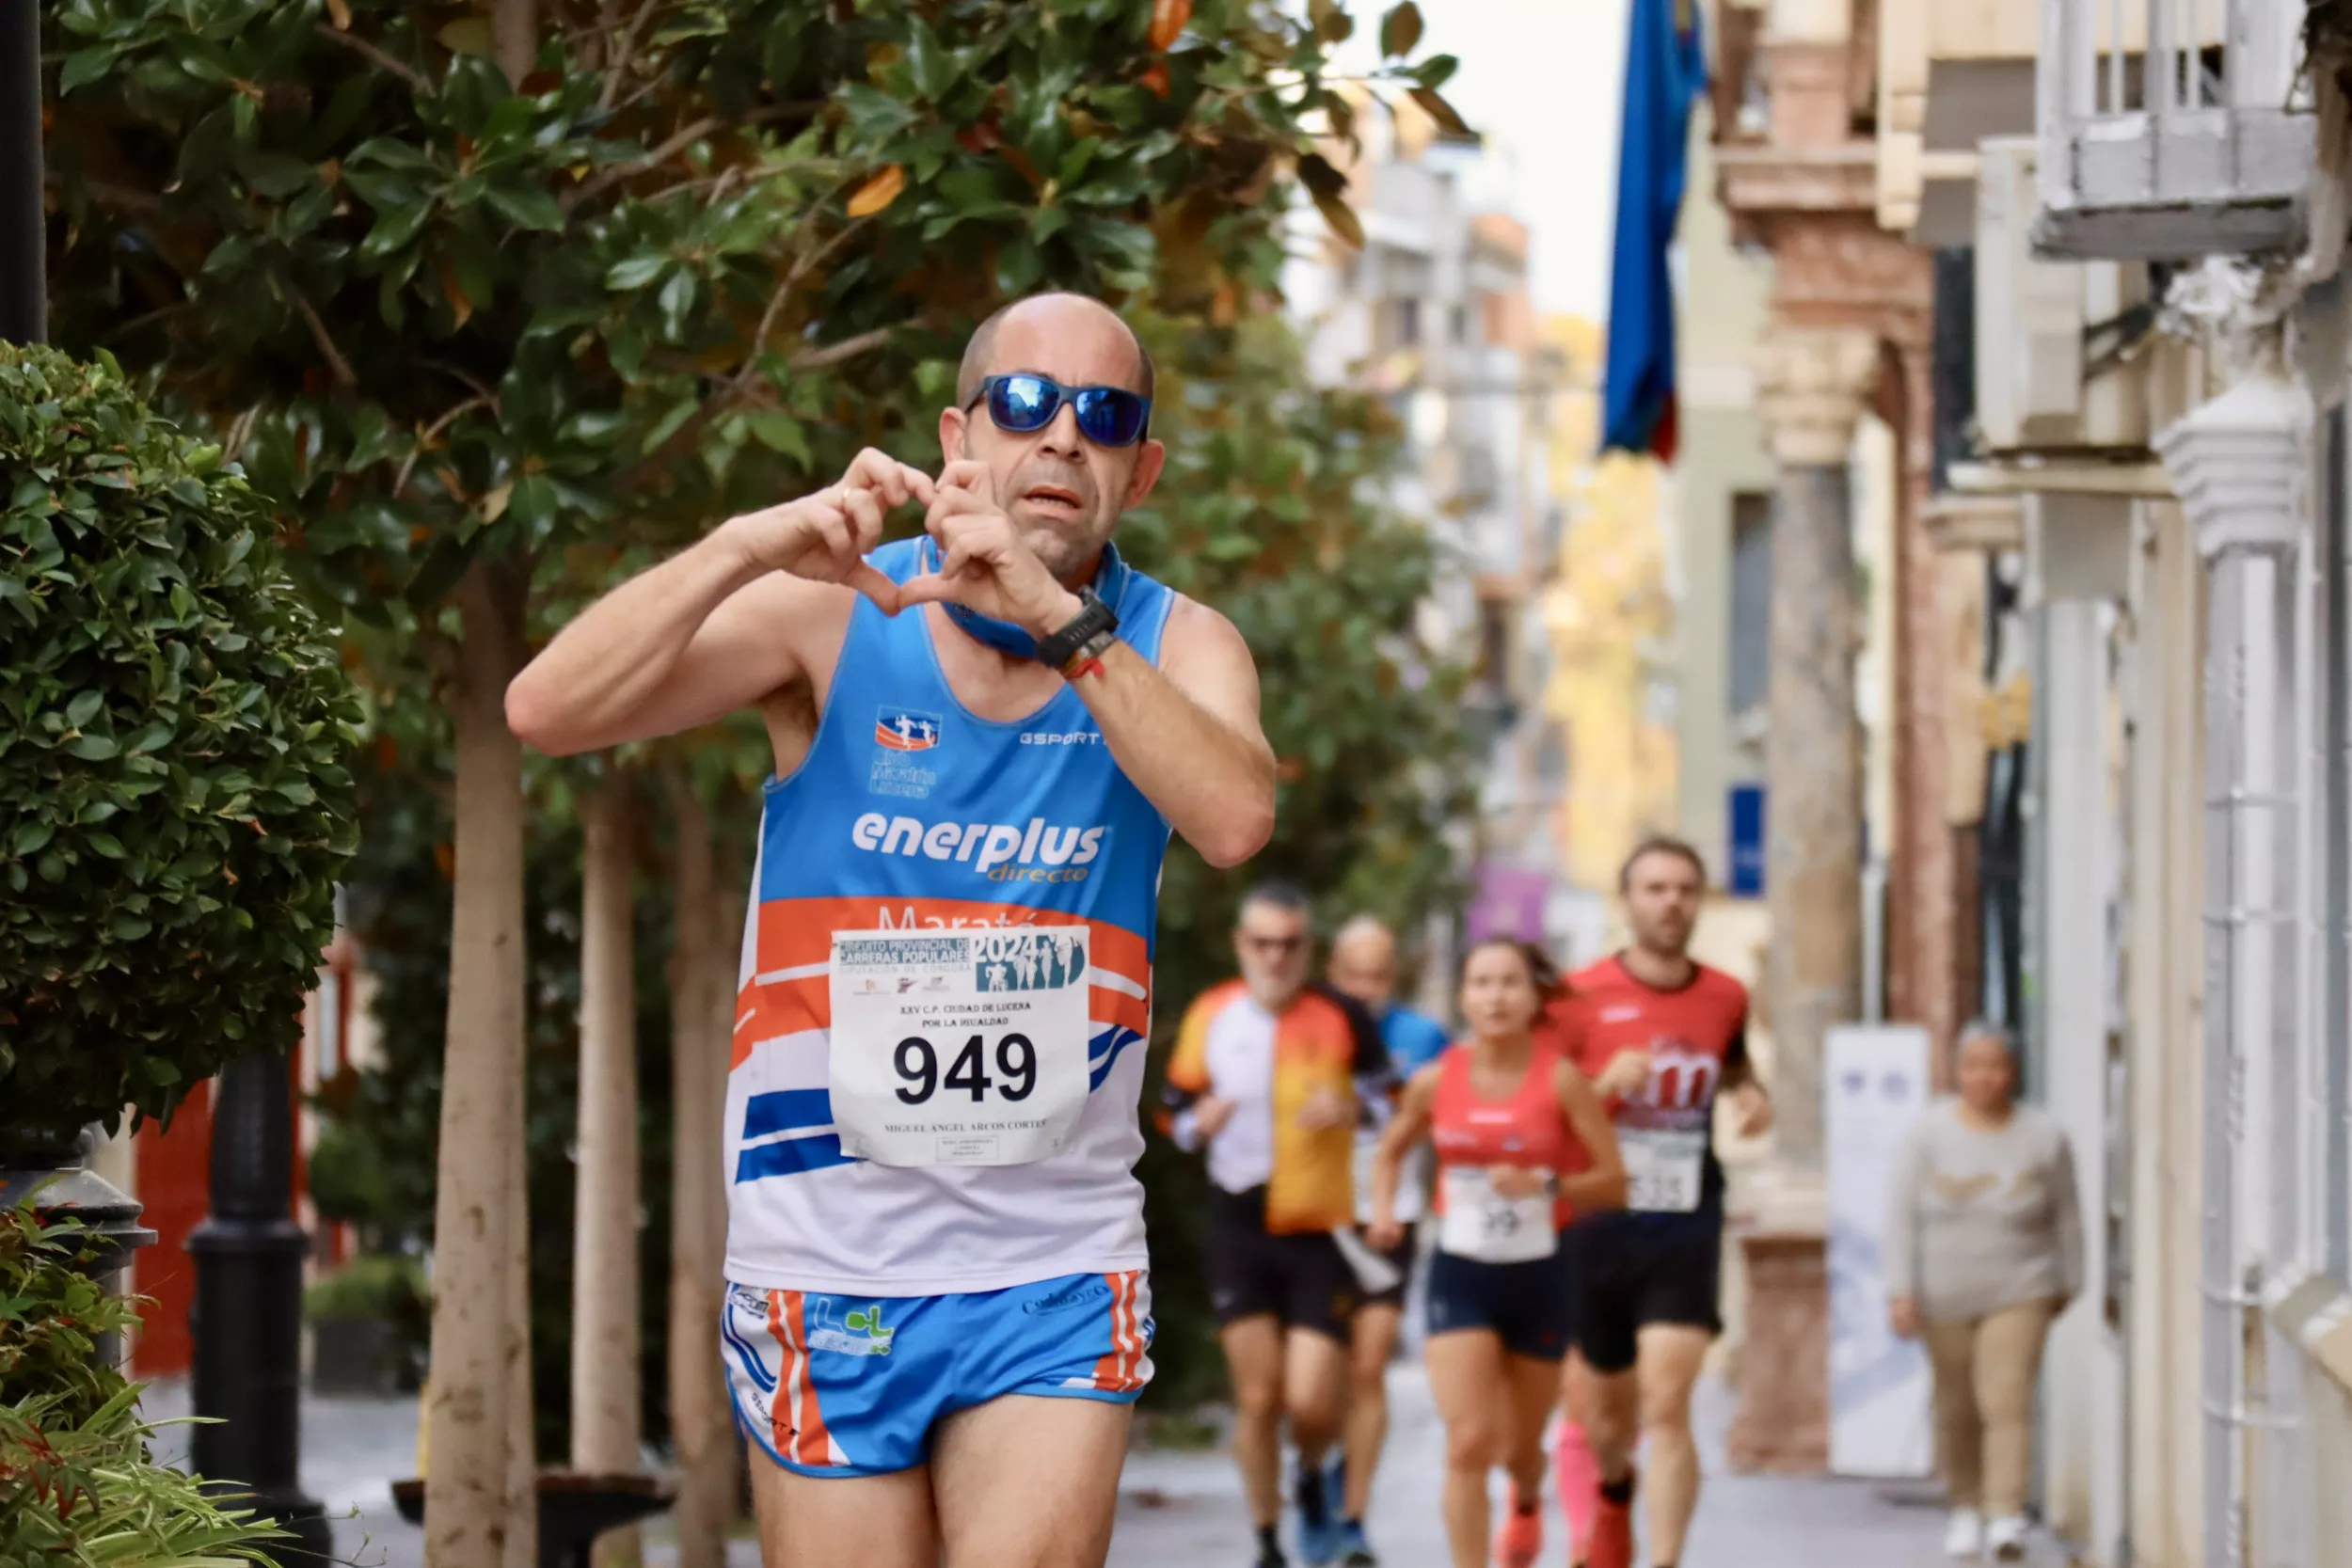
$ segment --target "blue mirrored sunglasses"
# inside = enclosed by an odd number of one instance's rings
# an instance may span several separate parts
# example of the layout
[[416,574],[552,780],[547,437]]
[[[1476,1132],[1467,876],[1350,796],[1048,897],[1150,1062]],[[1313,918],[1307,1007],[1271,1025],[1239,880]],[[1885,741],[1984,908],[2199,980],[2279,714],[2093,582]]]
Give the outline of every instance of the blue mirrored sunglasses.
[[1148,432],[1151,400],[1125,388],[1101,386],[1072,388],[1040,374],[1022,372],[987,377],[966,409],[985,400],[993,423],[1011,434],[1030,434],[1051,423],[1066,401],[1074,408],[1078,429],[1091,442],[1110,449],[1136,445]]

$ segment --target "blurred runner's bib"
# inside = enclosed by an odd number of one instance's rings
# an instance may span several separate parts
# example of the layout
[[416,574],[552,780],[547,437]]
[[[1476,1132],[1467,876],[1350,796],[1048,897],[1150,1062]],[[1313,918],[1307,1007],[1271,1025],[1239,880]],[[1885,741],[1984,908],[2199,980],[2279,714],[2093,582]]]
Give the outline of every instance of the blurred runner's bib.
[[1487,1263],[1513,1263],[1550,1258],[1557,1248],[1557,1235],[1553,1226],[1554,1180],[1549,1180],[1534,1193],[1523,1197],[1507,1197],[1497,1192],[1485,1167],[1449,1165],[1443,1173],[1445,1206],[1439,1240],[1440,1249],[1454,1256]]
[[1622,1128],[1617,1132],[1628,1179],[1628,1210],[1631,1212],[1686,1213],[1695,1212],[1700,1204],[1708,1134],[1705,1131]]
[[1089,1098],[1088,930],[1075,925],[941,931],[834,931],[829,973],[832,1027],[828,1067],[832,1109],[844,1154],[891,1166],[1024,1164],[1065,1152]]

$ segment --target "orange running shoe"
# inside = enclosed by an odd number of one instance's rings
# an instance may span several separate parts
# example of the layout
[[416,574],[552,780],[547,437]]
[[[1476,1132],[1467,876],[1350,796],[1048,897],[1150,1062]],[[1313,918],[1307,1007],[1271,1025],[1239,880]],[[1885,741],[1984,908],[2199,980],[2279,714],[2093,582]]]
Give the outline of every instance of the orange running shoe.
[[1540,1506],[1521,1511],[1515,1501],[1498,1531],[1493,1545],[1493,1557],[1498,1568],[1534,1568],[1542,1546],[1543,1520]]
[[1584,1568],[1633,1568],[1634,1539],[1631,1500],[1613,1501],[1604,1494],[1599,1498],[1584,1560]]

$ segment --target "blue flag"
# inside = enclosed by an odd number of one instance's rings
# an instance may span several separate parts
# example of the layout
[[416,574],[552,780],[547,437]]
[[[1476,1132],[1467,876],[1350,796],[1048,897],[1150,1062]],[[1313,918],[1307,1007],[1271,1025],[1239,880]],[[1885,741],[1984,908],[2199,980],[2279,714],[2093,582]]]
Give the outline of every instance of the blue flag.
[[1708,84],[1698,8],[1688,0],[1631,0],[1623,103],[1618,190],[1605,367],[1603,451],[1621,450],[1671,461],[1677,446],[1675,308],[1668,259],[1687,182],[1689,122],[1692,104]]

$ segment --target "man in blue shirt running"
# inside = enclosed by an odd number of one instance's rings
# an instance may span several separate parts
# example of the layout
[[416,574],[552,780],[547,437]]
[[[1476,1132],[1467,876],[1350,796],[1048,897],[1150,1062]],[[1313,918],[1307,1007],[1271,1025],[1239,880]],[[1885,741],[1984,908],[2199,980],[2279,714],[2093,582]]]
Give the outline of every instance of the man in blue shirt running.
[[[1335,1547],[1347,1568],[1370,1568],[1378,1561],[1366,1541],[1362,1520],[1389,1421],[1384,1373],[1394,1350],[1416,1247],[1409,1228],[1422,1212],[1427,1182],[1424,1150],[1416,1152],[1398,1195],[1398,1216],[1409,1227],[1406,1240],[1387,1258],[1398,1275],[1392,1287],[1366,1297],[1351,1321],[1350,1391],[1344,1435],[1343,1470],[1336,1466],[1331,1484],[1339,1532]],[[1328,967],[1330,986],[1362,1004],[1378,1022],[1398,1084],[1438,1055],[1450,1042],[1443,1024],[1394,1001],[1398,945],[1394,934],[1376,918],[1360,914],[1343,927],[1333,941]],[[1370,1124],[1359,1131],[1355,1180],[1359,1229],[1371,1219],[1369,1168],[1380,1128]]]

